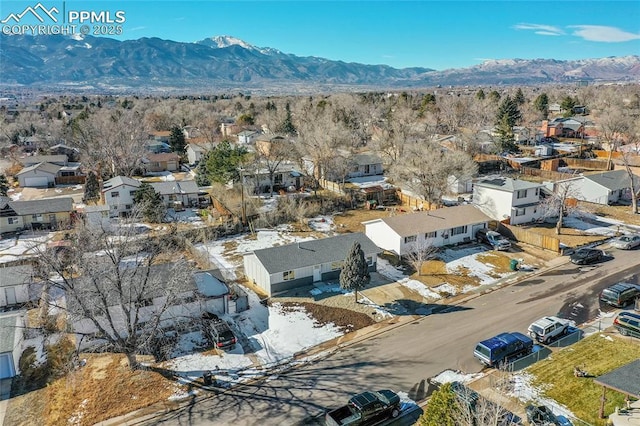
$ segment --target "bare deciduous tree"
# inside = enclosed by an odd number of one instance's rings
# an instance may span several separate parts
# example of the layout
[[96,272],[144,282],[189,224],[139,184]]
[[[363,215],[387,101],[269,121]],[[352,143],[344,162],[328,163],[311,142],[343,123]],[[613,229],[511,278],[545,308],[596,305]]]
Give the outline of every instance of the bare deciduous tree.
[[435,247],[432,240],[424,240],[413,245],[410,250],[405,256],[406,259],[409,263],[416,271],[418,275],[422,275],[422,268],[425,262],[431,259],[433,259],[438,251],[438,247]]
[[553,190],[544,200],[541,204],[543,211],[542,217],[557,217],[556,228],[556,234],[560,236],[563,223],[563,217],[577,210],[577,206],[572,206],[567,202],[571,198],[578,198],[581,196],[580,191],[577,185],[577,180],[580,177],[555,182]]

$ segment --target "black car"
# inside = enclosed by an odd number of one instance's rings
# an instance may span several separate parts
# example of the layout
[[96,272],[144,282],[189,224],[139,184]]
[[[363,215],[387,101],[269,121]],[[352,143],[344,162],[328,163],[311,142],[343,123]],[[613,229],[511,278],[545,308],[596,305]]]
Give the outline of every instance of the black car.
[[218,349],[230,350],[235,348],[237,341],[237,339],[233,332],[227,323],[214,314],[206,313],[203,317],[203,323],[204,331],[211,344]]
[[538,426],[555,425],[561,426],[561,424],[557,417],[554,414],[547,406],[542,405],[538,406],[534,405],[528,405],[525,409],[527,417],[529,424]]
[[600,300],[605,303],[614,307],[621,308],[630,304],[635,303],[636,299],[640,298],[640,286],[629,283],[617,283],[604,289],[600,294]]
[[570,261],[575,264],[580,265],[584,265],[589,264],[600,261],[606,256],[603,251],[598,249],[590,248],[580,248],[573,253],[570,257]]

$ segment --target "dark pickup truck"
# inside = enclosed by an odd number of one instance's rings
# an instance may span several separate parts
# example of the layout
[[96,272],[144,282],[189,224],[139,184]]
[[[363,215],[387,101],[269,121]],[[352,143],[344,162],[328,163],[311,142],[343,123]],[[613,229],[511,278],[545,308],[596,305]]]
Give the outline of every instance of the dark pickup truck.
[[353,396],[346,405],[328,412],[325,417],[326,425],[331,426],[363,426],[375,424],[385,419],[397,417],[400,413],[400,398],[396,393],[390,390],[381,390],[374,392],[368,391]]

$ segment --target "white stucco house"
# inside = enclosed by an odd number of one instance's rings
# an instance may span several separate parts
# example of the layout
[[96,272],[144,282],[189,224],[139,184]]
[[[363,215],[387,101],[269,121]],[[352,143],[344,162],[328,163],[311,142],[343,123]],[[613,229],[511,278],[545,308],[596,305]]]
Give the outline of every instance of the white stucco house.
[[258,286],[269,296],[288,290],[317,282],[338,278],[342,265],[354,243],[359,242],[370,270],[375,272],[377,263],[377,254],[382,251],[365,235],[361,233],[351,233],[314,240],[257,250],[245,255],[243,260],[246,277]]
[[33,268],[29,265],[0,266],[0,310],[10,308],[18,307],[31,300],[30,293],[30,288],[33,281]]
[[23,331],[25,327],[25,321],[26,311],[14,311],[8,312],[0,313],[0,379],[4,379],[13,377],[19,374],[19,360],[23,350],[23,344],[24,340]]
[[[304,177],[303,173],[299,172],[295,164],[287,163],[282,162],[278,165],[275,171],[273,178],[274,191],[278,191],[281,189],[286,189],[293,187],[297,189],[302,186]],[[270,183],[271,185],[269,170],[261,166],[256,170],[245,170],[243,173],[243,184],[249,187],[254,186],[256,194],[266,193],[270,191]]]
[[181,203],[182,206],[187,207],[195,207],[198,203],[198,195],[199,189],[197,183],[193,180],[186,180],[182,181],[172,181],[154,182],[150,183],[154,190],[161,195],[167,207],[174,207],[176,203]]
[[261,134],[256,131],[250,130],[246,130],[239,132],[237,135],[239,144],[252,144],[260,135]]
[[487,177],[474,182],[473,197],[473,204],[494,220],[503,221],[508,218],[511,225],[515,225],[533,222],[541,218],[543,214],[543,210],[541,206],[542,194],[545,185],[521,180],[502,177]]
[[394,253],[400,257],[423,247],[431,246],[438,247],[469,242],[475,239],[476,232],[480,229],[485,228],[492,219],[472,205],[463,205],[427,211],[417,212],[363,222],[365,233],[378,247]]
[[207,152],[211,151],[215,146],[214,144],[207,142],[199,142],[197,143],[191,143],[187,144],[186,151],[189,166],[190,165],[194,165],[199,163]]
[[[571,182],[573,194],[571,196],[579,200],[606,205],[631,200],[631,181],[625,169],[609,171],[586,175],[571,179],[561,182]],[[640,177],[634,175],[634,183],[636,190],[640,190]]]
[[109,206],[109,217],[117,217],[126,215],[132,211],[134,203],[134,195],[142,183],[138,180],[123,176],[117,176],[103,183],[102,192],[105,204]]

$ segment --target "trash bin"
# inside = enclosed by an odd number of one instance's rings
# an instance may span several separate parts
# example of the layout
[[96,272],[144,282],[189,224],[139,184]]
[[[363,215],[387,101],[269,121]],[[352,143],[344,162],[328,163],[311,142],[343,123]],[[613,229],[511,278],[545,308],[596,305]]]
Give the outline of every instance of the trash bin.
[[511,259],[510,262],[510,269],[513,271],[517,271],[518,269],[518,265],[519,261],[516,259]]

